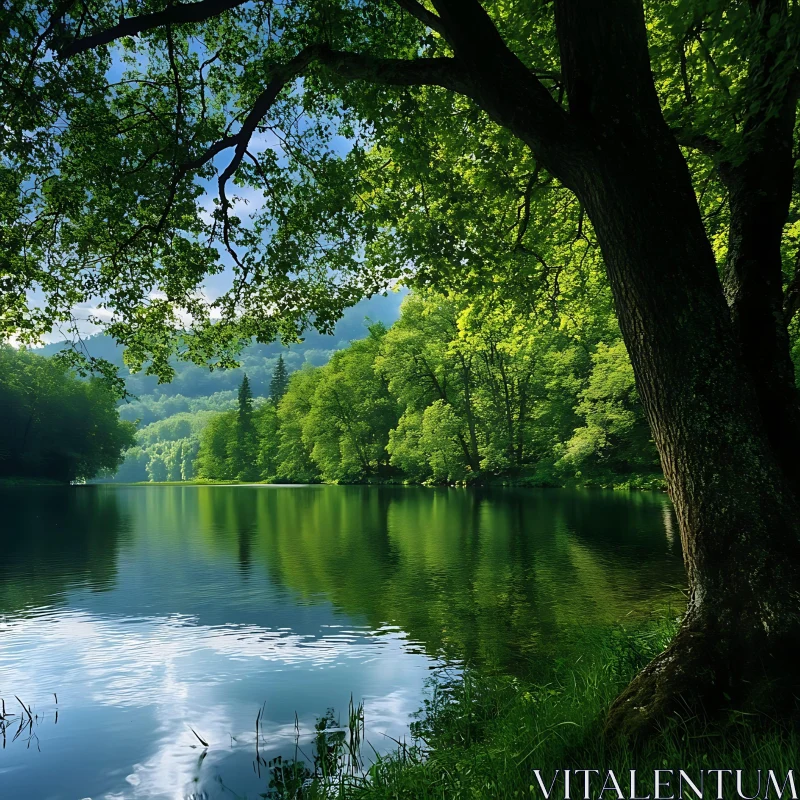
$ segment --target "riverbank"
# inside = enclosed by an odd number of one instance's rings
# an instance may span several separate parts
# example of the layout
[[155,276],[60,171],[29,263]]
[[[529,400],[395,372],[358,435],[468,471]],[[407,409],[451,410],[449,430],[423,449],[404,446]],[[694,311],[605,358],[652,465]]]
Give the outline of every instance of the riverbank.
[[[470,481],[460,481],[449,483],[414,482],[402,477],[393,478],[379,477],[357,481],[318,482],[309,485],[406,486],[441,487],[506,487],[559,489],[568,488],[609,489],[619,491],[666,491],[662,475],[634,475],[627,477],[619,477],[613,481],[604,482],[595,480],[582,482],[574,481],[567,484],[561,484],[551,480],[545,480],[533,475],[501,475],[479,477]],[[142,481],[125,483],[113,481],[95,481],[91,483],[107,483],[119,485],[152,486],[172,486],[193,485],[197,486],[254,485],[295,485],[290,482],[273,480],[249,481],[198,478],[186,481]]]
[[[743,770],[741,796],[763,798],[770,769],[782,787],[790,770],[796,770],[800,736],[798,727],[736,712],[710,726],[690,717],[670,722],[659,734],[635,751],[626,745],[607,745],[602,738],[603,721],[610,705],[632,676],[667,644],[679,621],[674,615],[631,628],[618,627],[588,643],[586,651],[570,663],[557,664],[542,681],[467,673],[464,679],[440,686],[425,706],[423,717],[411,727],[417,742],[377,761],[366,776],[340,782],[333,794],[341,800],[449,800],[544,798],[554,781],[553,800],[564,797],[563,770],[572,770],[573,797],[584,797],[584,773],[574,774],[574,770],[596,770],[588,775],[591,797],[630,798],[630,770],[637,771],[635,795],[640,798],[655,796],[655,770],[662,770],[660,797],[696,797],[684,781],[679,790],[680,769],[711,797],[717,797],[717,775],[707,770],[732,770],[723,776],[726,797],[736,796],[736,770]],[[620,783],[621,796],[608,777],[609,770]]]

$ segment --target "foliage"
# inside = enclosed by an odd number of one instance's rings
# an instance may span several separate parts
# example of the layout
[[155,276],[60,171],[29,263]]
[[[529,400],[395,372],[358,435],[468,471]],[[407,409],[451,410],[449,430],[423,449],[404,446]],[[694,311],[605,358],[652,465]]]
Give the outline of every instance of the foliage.
[[0,428],[0,476],[46,478],[65,482],[88,479],[115,470],[122,460],[122,451],[134,444],[134,425],[120,420],[116,408],[116,398],[109,385],[99,379],[79,380],[62,362],[0,345],[0,408],[3,424]]
[[[402,481],[434,484],[502,481],[538,485],[573,483],[607,486],[662,487],[663,481],[626,352],[612,319],[571,300],[572,313],[584,316],[580,327],[538,312],[522,317],[517,310],[430,292],[408,294],[402,305],[400,318],[388,331],[382,324],[371,325],[369,337],[353,342],[320,368],[309,365],[290,374],[281,400],[253,398],[246,378],[241,383],[237,408],[215,414],[211,411],[183,412],[143,428],[119,475],[119,480],[179,480],[187,476],[215,480],[256,480],[302,482]],[[194,467],[181,466],[197,454]]]
[[[125,459],[112,480],[119,482],[137,482],[163,480],[172,481],[187,481],[195,478],[194,463],[198,453],[201,432],[216,415],[216,411],[204,409],[193,412],[180,412],[140,428],[136,435],[136,445],[125,453]],[[210,398],[213,409],[216,398]]]
[[576,430],[563,449],[562,464],[580,479],[585,475],[591,481],[608,486],[632,480],[640,485],[646,485],[648,480],[658,484],[660,470],[658,456],[635,387],[633,371],[623,344],[620,340],[612,346],[600,343],[592,357],[592,369],[588,384],[581,393],[576,412],[585,419],[586,424]]
[[[587,483],[647,482],[655,466],[636,402],[609,374],[628,367],[591,360],[600,344],[621,353],[595,234],[583,208],[518,135],[486,112],[484,100],[427,78],[395,82],[386,70],[367,69],[359,58],[450,59],[452,43],[398,3],[304,2],[283,5],[243,4],[196,24],[158,26],[103,46],[68,53],[70,41],[117,23],[117,8],[101,1],[88,18],[67,10],[47,28],[44,7],[32,2],[18,3],[6,22],[15,45],[7,52],[2,89],[12,99],[3,118],[0,205],[5,227],[3,329],[32,341],[56,322],[70,323],[72,305],[102,302],[112,320],[110,331],[128,346],[127,365],[151,373],[129,378],[129,391],[146,396],[159,376],[176,378],[166,391],[177,397],[134,402],[144,422],[196,407],[177,398],[231,392],[241,373],[200,368],[207,360],[224,367],[238,357],[262,396],[285,351],[289,371],[328,360],[322,337],[312,357],[296,358],[300,327],[329,331],[348,305],[398,281],[439,292],[438,308],[406,309],[375,363],[399,404],[400,420],[372,438],[388,445],[389,465],[411,479],[436,482],[530,473],[545,484],[576,476]],[[745,8],[681,0],[668,5],[645,4],[650,58],[663,113],[686,154],[708,233],[720,265],[726,256],[729,210],[719,165],[735,165],[758,136],[746,120],[775,111],[796,67],[796,20],[776,15],[763,38]],[[325,371],[317,407],[301,408],[312,399],[294,397],[275,443],[259,448],[260,474],[286,479],[350,480],[386,468],[384,455],[360,453],[361,435],[349,435],[343,415],[330,429],[333,376]],[[515,3],[484,4],[505,43],[538,75],[542,90],[567,110],[552,10]],[[785,278],[791,280],[797,239],[797,203],[793,203],[783,244]],[[212,302],[203,291],[205,277],[219,273],[225,263],[232,268],[233,286]],[[241,341],[269,341],[276,333],[294,343],[288,351],[264,343],[239,351]],[[355,73],[325,54],[337,47],[352,54]],[[273,77],[277,93],[260,108],[255,101]],[[764,55],[772,66],[762,76],[745,68]],[[307,51],[310,57],[284,79],[281,71]],[[208,194],[209,180],[222,176],[215,204]],[[250,149],[230,156],[237,135]],[[43,303],[30,306],[31,290],[39,290]],[[120,364],[111,352],[91,356]]]
[[321,369],[308,366],[292,374],[286,393],[279,406],[277,412],[280,429],[280,438],[277,450],[277,465],[276,474],[279,479],[290,482],[315,482],[319,480],[319,469],[312,459],[303,437],[303,424],[311,408],[311,402],[321,375]]
[[[236,400],[235,391],[221,391],[206,396],[188,397],[180,394],[174,395],[155,393],[139,396],[120,405],[119,412],[122,419],[138,422],[140,428],[187,412],[203,419],[205,411],[224,411],[234,407]],[[161,430],[159,427],[152,430]]]
[[257,451],[256,430],[253,419],[253,398],[248,379],[245,373],[238,391],[238,406],[235,419],[235,427],[232,440],[229,444],[229,458],[234,476],[240,480],[255,480],[258,476],[256,471],[257,459]]
[[277,475],[279,436],[279,427],[278,412],[270,397],[270,401],[260,406],[254,414],[254,422],[257,452],[255,470],[262,479],[269,479]]
[[195,472],[198,477],[213,479],[233,479],[235,475],[234,466],[231,459],[232,445],[235,441],[236,427],[236,412],[230,411],[216,415],[203,431],[195,467]]
[[[536,161],[529,145],[485,113],[486,99],[443,87],[424,71],[404,82],[363,59],[438,59],[452,56],[451,43],[396,3],[313,0],[288,4],[241,4],[197,23],[157,27],[74,53],[68,43],[118,23],[117,5],[101,0],[88,16],[65,5],[51,21],[47,5],[28,0],[16,4],[4,23],[10,35],[0,87],[7,98],[0,142],[0,210],[4,232],[2,330],[32,341],[58,323],[71,324],[73,305],[104,303],[113,334],[129,346],[128,363],[167,377],[175,373],[174,354],[196,363],[230,363],[242,338],[269,341],[277,333],[292,341],[304,325],[327,330],[347,306],[402,277],[419,287],[508,295],[560,304],[566,279],[580,283],[597,250],[591,226],[573,195]],[[725,257],[728,208],[716,167],[723,158],[734,163],[758,135],[746,123],[755,113],[775,111],[796,67],[796,17],[775,15],[764,38],[744,5],[678,0],[646,6],[650,61],[665,119],[687,151],[701,209],[719,260]],[[506,44],[539,77],[540,90],[566,109],[552,10],[519,3],[488,2],[484,5]],[[206,276],[219,274],[225,262],[233,269],[230,290],[210,301],[202,290]],[[791,278],[796,230],[785,239],[785,277]],[[275,77],[277,96],[258,111],[256,98]],[[766,51],[774,66],[763,75],[747,71]],[[212,200],[207,186],[224,172],[228,185]],[[125,11],[128,17],[159,9],[137,2]],[[348,63],[325,55],[337,47],[353,55]],[[233,156],[230,149],[242,139],[250,148]],[[195,321],[193,334],[185,335],[186,315]],[[711,153],[701,145],[711,139],[718,149]]]
[[310,450],[311,458],[317,465],[324,480],[333,481],[362,479],[380,472],[388,463],[386,448],[389,430],[396,424],[399,415],[396,401],[389,393],[387,381],[373,367],[386,331],[380,323],[370,327],[370,336],[335,354],[327,366],[321,369],[308,414],[303,421],[303,442]]

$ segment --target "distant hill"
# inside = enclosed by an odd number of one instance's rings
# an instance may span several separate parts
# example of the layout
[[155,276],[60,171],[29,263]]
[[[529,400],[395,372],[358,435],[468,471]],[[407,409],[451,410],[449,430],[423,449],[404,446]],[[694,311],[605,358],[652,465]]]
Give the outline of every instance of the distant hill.
[[[306,361],[319,366],[327,362],[332,353],[347,346],[351,340],[363,338],[367,333],[367,325],[378,321],[390,326],[399,316],[399,307],[406,292],[392,292],[385,296],[377,296],[360,302],[345,312],[333,335],[324,336],[314,331],[307,332],[302,342],[287,347],[275,342],[267,345],[253,344],[245,349],[240,358],[243,367],[232,370],[211,370],[184,362],[175,361],[176,375],[171,383],[159,385],[155,377],[142,374],[131,374],[122,365],[122,348],[109,336],[99,335],[86,339],[87,350],[92,356],[105,359],[120,366],[129,392],[140,399],[128,403],[120,412],[124,418],[139,419],[145,424],[182,412],[229,407],[245,371],[248,376],[254,396],[267,397],[270,379],[278,357],[282,354],[289,370],[294,371]],[[51,355],[63,349],[63,343],[56,342],[36,351],[44,355]]]

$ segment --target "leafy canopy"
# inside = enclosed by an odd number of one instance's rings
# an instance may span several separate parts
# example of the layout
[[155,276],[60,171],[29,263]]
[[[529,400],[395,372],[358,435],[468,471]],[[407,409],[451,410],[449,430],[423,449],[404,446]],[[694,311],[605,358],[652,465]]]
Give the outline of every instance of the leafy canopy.
[[105,382],[98,380],[80,381],[60,360],[47,358],[22,350],[0,345],[0,472],[0,477],[46,479],[64,482],[89,479],[102,474],[114,472],[123,459],[123,452],[134,444],[134,424],[119,419],[115,397]]
[[[564,292],[586,291],[599,259],[591,227],[573,196],[537,162],[528,146],[489,118],[460,76],[450,45],[427,7],[412,0],[304,0],[296,2],[209,0],[166,8],[162,2],[91,0],[61,3],[21,0],[2,15],[4,47],[0,91],[6,100],[0,121],[0,332],[32,342],[56,324],[76,332],[75,307],[88,307],[126,347],[129,364],[169,378],[171,352],[198,363],[231,364],[239,341],[295,338],[309,323],[327,331],[345,307],[402,279],[414,285],[488,295],[557,315]],[[797,14],[775,15],[766,38],[756,35],[747,2],[673,0],[646,5],[652,65],[665,117],[687,149],[712,240],[723,257],[727,216],[725,193],[713,168],[723,160],[734,162],[759,133],[746,123],[755,110],[776,106],[797,66]],[[483,4],[505,41],[558,104],[565,104],[551,4],[488,0]],[[769,76],[751,75],[747,66],[767,46],[776,65]],[[225,271],[228,291],[209,293],[207,279]],[[786,241],[794,242],[797,214],[794,210]]]

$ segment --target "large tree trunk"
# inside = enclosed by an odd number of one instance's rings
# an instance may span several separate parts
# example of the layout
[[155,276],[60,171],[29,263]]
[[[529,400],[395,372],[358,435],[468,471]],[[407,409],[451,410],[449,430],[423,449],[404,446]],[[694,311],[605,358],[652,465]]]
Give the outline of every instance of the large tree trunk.
[[767,681],[796,675],[796,659],[800,654],[800,547],[796,501],[772,449],[750,376],[739,355],[734,331],[687,177],[681,190],[674,178],[680,153],[663,153],[652,159],[652,140],[646,151],[635,154],[633,144],[604,158],[602,168],[593,172],[584,199],[601,241],[623,333],[679,521],[690,590],[689,610],[678,637],[669,650],[640,675],[612,709],[609,726],[632,733],[684,701],[701,700],[706,708],[721,704],[726,694],[736,702]]
[[793,119],[786,140],[768,151],[755,153],[742,165],[725,174],[730,194],[731,221],[724,287],[743,360],[751,376],[770,443],[780,464],[796,491],[800,489],[800,399],[797,391],[787,328],[783,310],[783,282],[781,241],[790,203],[793,160],[790,147]]
[[673,644],[640,674],[610,709],[608,731],[636,735],[685,703],[710,710],[726,702],[745,703],[767,687],[777,693],[790,690],[797,679],[796,660],[800,654],[800,529],[795,496],[772,448],[752,380],[742,356],[685,161],[660,112],[650,73],[641,3],[636,0],[614,0],[615,15],[606,4],[584,0],[558,0],[556,13],[571,114],[581,121],[594,146],[572,170],[571,180],[593,223],[601,245],[621,327],[679,521],[690,592],[687,615]]
[[797,100],[797,79],[784,80],[776,85],[773,75],[785,44],[781,38],[770,34],[774,19],[788,16],[787,0],[762,0],[751,5],[753,28],[758,34],[749,63],[746,87],[751,103],[733,159],[721,159],[719,171],[729,191],[730,219],[729,244],[724,280],[724,287],[743,360],[751,376],[772,450],[796,491],[800,490],[800,397],[797,391],[785,316],[781,243],[790,208],[794,167],[793,140]]
[[[609,711],[608,732],[636,735],[683,706],[711,711],[728,702],[743,704],[786,696],[800,678],[796,665],[800,652],[800,525],[797,502],[785,458],[774,447],[773,420],[765,424],[767,394],[758,376],[742,352],[738,335],[750,336],[739,323],[734,327],[684,158],[662,115],[651,72],[642,0],[555,0],[555,19],[570,114],[547,104],[542,85],[533,83],[525,66],[510,53],[478,4],[461,0],[433,0],[458,57],[475,84],[471,94],[491,116],[528,144],[541,164],[578,195],[591,218],[602,249],[622,331],[680,525],[690,595],[686,618],[670,647],[638,675]],[[767,354],[784,360],[787,349],[773,326],[774,348]],[[774,379],[772,366],[763,371]]]

